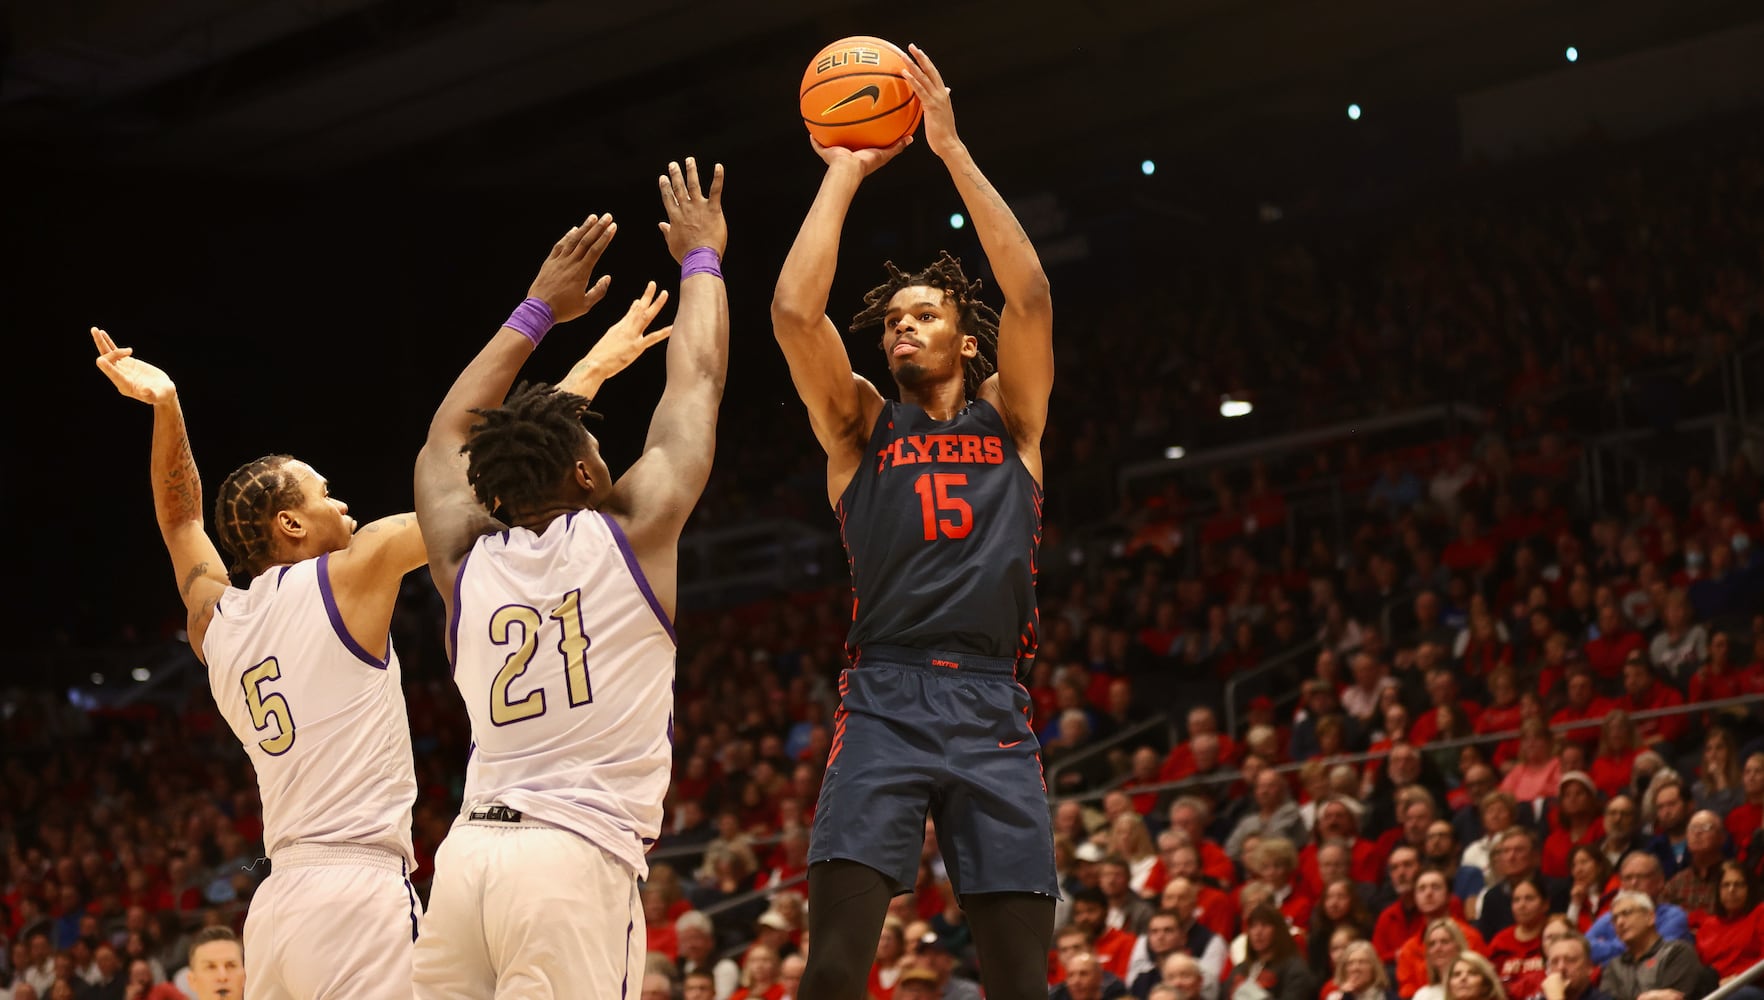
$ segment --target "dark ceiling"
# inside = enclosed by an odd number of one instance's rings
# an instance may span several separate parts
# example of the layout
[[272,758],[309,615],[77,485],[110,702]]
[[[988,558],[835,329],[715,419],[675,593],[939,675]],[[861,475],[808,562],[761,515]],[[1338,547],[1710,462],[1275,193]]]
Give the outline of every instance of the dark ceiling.
[[1346,129],[1345,105],[1361,102],[1370,130],[1386,108],[1449,105],[1455,94],[1558,68],[1569,43],[1593,61],[1757,18],[1756,0],[1483,0],[1456,4],[1387,0],[1206,0],[1047,2],[779,0],[585,2],[580,0],[83,0],[13,4],[13,34],[0,92],[0,142],[37,164],[293,179],[380,176],[407,185],[449,187],[578,184],[695,148],[727,160],[757,160],[804,144],[793,106],[794,88],[808,58],[825,42],[856,32],[918,42],[936,57],[953,87],[964,137],[990,158],[1034,154],[1046,169],[1068,170],[1130,138],[1161,155],[1275,158],[1284,138],[1318,126]]

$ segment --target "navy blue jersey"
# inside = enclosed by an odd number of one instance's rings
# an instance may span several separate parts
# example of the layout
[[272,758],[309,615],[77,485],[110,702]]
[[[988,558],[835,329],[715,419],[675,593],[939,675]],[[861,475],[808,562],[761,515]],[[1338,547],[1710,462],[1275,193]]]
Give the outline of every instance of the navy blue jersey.
[[854,606],[847,651],[853,655],[869,644],[953,651],[1021,660],[1034,654],[1039,626],[1034,587],[1041,522],[1042,490],[1021,460],[999,412],[987,401],[975,401],[948,421],[934,421],[917,405],[886,401],[873,429],[866,455],[838,502],[837,511],[853,580]]

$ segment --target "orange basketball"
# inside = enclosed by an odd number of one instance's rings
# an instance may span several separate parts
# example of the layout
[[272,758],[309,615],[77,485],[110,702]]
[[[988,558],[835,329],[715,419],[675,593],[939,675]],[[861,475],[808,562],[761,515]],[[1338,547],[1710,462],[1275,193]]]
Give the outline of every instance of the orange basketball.
[[922,116],[921,104],[901,72],[911,58],[895,45],[874,36],[850,36],[824,47],[809,64],[800,83],[799,102],[802,119],[812,136],[823,145],[857,149],[888,146],[916,129]]

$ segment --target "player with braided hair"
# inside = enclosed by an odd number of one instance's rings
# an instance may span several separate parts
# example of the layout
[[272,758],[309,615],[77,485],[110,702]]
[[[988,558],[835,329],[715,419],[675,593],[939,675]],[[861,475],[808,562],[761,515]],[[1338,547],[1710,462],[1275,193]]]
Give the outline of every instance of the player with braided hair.
[[1007,303],[999,315],[978,300],[979,287],[948,254],[915,274],[887,264],[888,280],[869,294],[851,329],[881,326],[880,345],[900,397],[893,402],[853,371],[838,331],[825,315],[845,215],[863,179],[902,151],[911,137],[883,150],[815,147],[828,169],[782,270],[771,307],[774,329],[815,434],[828,455],[827,494],[839,520],[853,579],[853,614],[833,741],[811,835],[808,911],[813,942],[800,992],[817,1000],[860,999],[889,898],[914,886],[927,812],[933,818],[943,858],[975,938],[985,994],[1000,999],[1043,997],[1057,888],[1050,823],[1028,694],[1017,681],[1036,646],[1035,557],[1040,537],[1041,441],[1053,379],[1052,310],[1048,281],[1029,238],[957,136],[948,88],[924,51],[911,46],[912,62],[902,70],[923,105],[926,142],[949,169]]
[[915,273],[902,272],[891,260],[884,263],[889,279],[864,295],[865,309],[854,317],[848,329],[852,333],[885,325],[890,304],[900,291],[913,287],[935,288],[944,292],[944,305],[952,311],[956,327],[977,341],[977,351],[963,358],[963,392],[965,400],[977,398],[985,381],[995,370],[994,358],[997,350],[999,314],[978,297],[983,281],[965,277],[959,260],[944,251],[936,262]]
[[252,899],[245,926],[246,972],[253,998],[408,998],[411,957],[420,911],[408,878],[414,862],[410,823],[416,783],[398,659],[388,633],[401,578],[426,560],[415,515],[398,514],[360,528],[317,470],[289,455],[275,454],[250,462],[226,478],[214,507],[217,532],[228,554],[231,583],[202,518],[202,489],[175,386],[167,374],[93,327],[98,366],[122,394],[154,407],[151,471],[156,515],[187,608],[187,639],[208,673],[215,702],[245,750],[257,774],[271,874]]
[[[728,307],[719,265],[727,235],[721,208],[722,167],[704,190],[694,159],[660,177],[668,249],[681,264],[680,307],[673,327],[646,333],[667,298],[653,284],[558,385],[524,385],[504,398],[522,365],[553,323],[578,318],[605,295],[608,279],[588,280],[616,229],[611,217],[591,216],[556,243],[522,304],[456,380],[435,414],[415,470],[417,511],[429,544],[431,574],[447,608],[447,643],[475,738],[461,814],[438,852],[429,914],[413,965],[417,998],[611,997],[625,994],[642,976],[645,933],[636,880],[647,874],[646,849],[658,837],[672,760],[673,619],[679,535],[709,476],[728,355]],[[669,334],[666,384],[640,458],[616,481],[581,420],[600,382]]]

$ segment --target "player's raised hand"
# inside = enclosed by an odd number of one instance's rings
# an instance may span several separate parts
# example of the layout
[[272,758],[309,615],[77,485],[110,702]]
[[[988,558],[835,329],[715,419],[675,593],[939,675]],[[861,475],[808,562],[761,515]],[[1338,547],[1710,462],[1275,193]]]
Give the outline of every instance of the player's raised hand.
[[856,162],[861,168],[866,177],[890,161],[914,141],[914,136],[910,133],[889,146],[854,150],[837,146],[824,146],[811,137],[810,142],[816,153],[831,167],[843,161]]
[[119,348],[105,330],[92,326],[91,332],[98,354],[96,364],[123,395],[150,404],[156,404],[168,401],[176,396],[176,385],[163,370],[132,356],[132,348]]
[[950,95],[951,91],[933,62],[925,52],[914,44],[909,44],[908,49],[913,61],[900,70],[922,105],[926,140],[933,153],[941,158],[959,149],[962,144],[957,134]]
[[581,225],[573,227],[556,242],[529,289],[528,296],[542,299],[550,308],[555,321],[561,323],[580,317],[606,296],[611,276],[603,276],[589,285],[594,269],[618,228],[610,215],[589,215]]
[[576,364],[559,384],[557,388],[592,398],[601,383],[624,369],[646,350],[666,339],[672,333],[672,325],[648,333],[648,328],[669,299],[669,293],[664,290],[658,293],[656,283],[651,280],[642,296],[632,302],[626,314],[610,328]]
[[686,157],[684,168],[677,162],[669,162],[667,173],[658,177],[658,185],[668,220],[658,224],[676,261],[683,261],[685,254],[698,247],[710,247],[721,257],[726,249],[727,229],[720,200],[724,182],[724,167],[719,163],[714,165],[709,191],[702,189],[695,157]]

